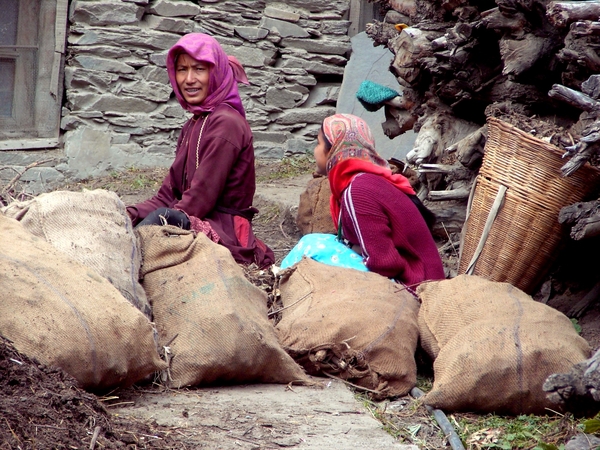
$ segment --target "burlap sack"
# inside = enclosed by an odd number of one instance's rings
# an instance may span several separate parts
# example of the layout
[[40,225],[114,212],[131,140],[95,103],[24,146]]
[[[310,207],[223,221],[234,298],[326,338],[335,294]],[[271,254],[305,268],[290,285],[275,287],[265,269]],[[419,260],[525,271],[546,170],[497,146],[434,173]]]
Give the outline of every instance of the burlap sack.
[[288,383],[294,381],[308,381],[306,374],[282,348],[276,338],[274,329],[268,318],[266,293],[247,280],[241,267],[236,263],[228,249],[211,241],[203,234],[197,234],[171,226],[144,226],[137,229],[143,251],[142,282],[153,307],[154,317],[162,345],[169,343],[172,358],[168,378],[164,383],[174,387],[212,384],[257,382]]
[[40,238],[33,236],[17,221],[0,214],[0,291],[2,295],[0,302],[0,335],[12,341],[19,351],[49,366],[58,366],[75,378],[84,389],[99,391],[130,385],[165,367],[157,349],[156,332],[152,323],[122,296],[112,284],[89,268],[72,259]]
[[109,280],[121,293],[129,301],[151,319],[151,311],[145,293],[138,280],[141,256],[135,235],[124,204],[114,192],[98,189],[80,192],[58,191],[42,194],[28,201],[14,202],[1,209],[6,216],[19,220],[25,228],[33,234],[44,239],[56,248]]
[[544,304],[534,301],[529,295],[507,283],[492,282],[478,276],[460,275],[452,279],[421,284],[417,291],[422,303],[419,313],[419,330],[422,347],[435,359],[433,388],[424,399],[425,404],[448,411],[467,411],[483,413],[516,414],[544,413],[546,407],[556,409],[556,405],[547,400],[542,386],[549,374],[569,371],[573,365],[586,359],[590,354],[590,345],[577,334],[570,320],[560,312]]
[[311,233],[326,233],[335,234],[337,230],[333,223],[330,211],[330,200],[331,192],[328,177],[318,177],[311,179],[308,183],[307,188],[300,196],[300,200],[298,209],[296,222],[300,232],[304,235]]
[[304,257],[298,264],[284,272],[280,284],[281,299],[284,307],[281,320],[276,327],[280,341],[288,352],[312,375],[334,374],[355,384],[371,390],[374,398],[380,398],[404,395],[416,384],[416,365],[414,357],[418,338],[417,322],[418,300],[401,286],[378,274],[331,266]]

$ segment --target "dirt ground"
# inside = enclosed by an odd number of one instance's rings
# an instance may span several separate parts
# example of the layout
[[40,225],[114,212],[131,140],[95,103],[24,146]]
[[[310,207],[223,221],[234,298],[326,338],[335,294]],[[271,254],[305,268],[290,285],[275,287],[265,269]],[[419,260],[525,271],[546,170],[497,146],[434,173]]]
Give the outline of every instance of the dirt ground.
[[[97,396],[80,390],[73,379],[61,371],[46,368],[18,353],[6,342],[0,339],[0,449],[86,449],[90,448],[159,449],[185,449],[198,447],[198,438],[178,431],[176,427],[160,425],[156,422],[124,418],[110,413],[108,408],[136,396],[140,392],[159,393],[163,388],[153,385],[137,386],[113,395]],[[587,242],[583,244],[574,243],[565,248],[543,288],[536,294],[536,298],[566,313],[591,289],[600,272],[592,257],[600,250],[600,242]],[[385,414],[376,414],[389,432],[406,443],[417,443],[423,449],[449,448],[439,428],[425,409],[417,400],[408,396],[384,403]],[[58,187],[71,190],[103,188],[117,192],[127,204],[147,198],[155,193],[166,171],[160,169],[133,170],[124,175],[106,177]],[[254,220],[255,233],[275,250],[278,263],[300,238],[293,214],[277,205],[264,203],[257,205],[261,212]],[[600,302],[594,302],[578,320],[582,336],[588,340],[594,349],[600,347]],[[258,162],[257,167],[257,180],[266,180],[281,169],[276,162]],[[425,358],[419,358],[421,378],[431,377],[431,366]],[[239,424],[240,433],[248,429],[242,420]],[[262,283],[269,284],[269,277],[263,275]],[[258,445],[243,448],[271,448]],[[283,441],[276,448],[288,447]],[[468,448],[492,448],[481,446],[473,446]],[[286,183],[284,178],[275,183]],[[446,264],[456,264],[451,259]]]

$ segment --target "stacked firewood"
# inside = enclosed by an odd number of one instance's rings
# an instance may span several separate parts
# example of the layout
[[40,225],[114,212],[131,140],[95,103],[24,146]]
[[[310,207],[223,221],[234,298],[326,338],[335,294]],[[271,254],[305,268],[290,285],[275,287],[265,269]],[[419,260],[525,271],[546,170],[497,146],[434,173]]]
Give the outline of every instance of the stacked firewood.
[[[477,2],[466,0],[376,0],[387,12],[383,22],[375,21],[367,25],[366,31],[376,45],[386,45],[394,55],[390,70],[395,74],[403,92],[402,98],[385,104],[386,119],[384,130],[390,139],[412,128],[418,133],[414,148],[407,156],[407,162],[421,174],[422,187],[419,194],[437,215],[444,214],[446,222],[461,227],[461,206],[467,201],[472,183],[482,160],[486,138],[486,118],[493,115],[517,125],[534,119],[555,128],[546,138],[565,151],[564,177],[570,175],[588,160],[596,164],[600,154],[600,74],[600,39],[600,2],[588,1],[502,0]],[[576,226],[578,221],[587,220],[590,216],[582,213],[563,220]],[[598,211],[600,205],[589,205],[587,210]],[[576,234],[575,238],[591,235],[587,232]]]
[[[410,129],[419,132],[413,149],[406,158],[409,167],[417,171],[422,186],[419,195],[446,226],[443,232],[459,234],[463,222],[465,206],[484,154],[487,135],[486,121],[489,116],[498,117],[557,146],[564,151],[563,176],[570,176],[588,161],[597,166],[600,161],[600,1],[500,0],[374,0],[387,11],[383,22],[374,21],[368,25],[366,31],[376,45],[386,45],[394,55],[390,68],[402,87],[403,95],[384,104],[387,120],[384,124],[384,132],[392,138]],[[600,410],[600,351],[589,360],[576,366],[567,374],[555,374],[548,379],[544,388],[553,399],[571,409]],[[600,235],[600,200],[564,207],[557,221],[570,225],[572,239],[582,239]],[[600,296],[600,281],[574,308],[581,312]]]

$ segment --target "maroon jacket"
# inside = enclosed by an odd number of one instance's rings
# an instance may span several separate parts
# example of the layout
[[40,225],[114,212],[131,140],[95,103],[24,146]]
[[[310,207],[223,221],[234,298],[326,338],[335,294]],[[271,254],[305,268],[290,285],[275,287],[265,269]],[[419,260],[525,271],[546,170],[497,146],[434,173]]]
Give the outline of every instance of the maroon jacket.
[[361,247],[366,266],[372,271],[384,276],[396,279],[410,286],[415,286],[426,280],[445,279],[443,266],[434,240],[421,214],[409,197],[382,177],[374,174],[363,173],[356,176],[342,195],[340,204],[341,210],[341,223],[343,237],[352,243]]
[[174,161],[157,194],[151,199],[126,208],[135,225],[157,208],[166,207],[181,210],[189,215],[209,222],[220,238],[219,243],[230,249],[237,262],[248,264],[254,262],[263,267],[274,263],[274,253],[254,236],[251,226],[240,218],[251,220],[256,210],[252,206],[256,185],[253,140],[249,125],[239,112],[223,103],[210,114],[191,118],[184,126],[179,137]]

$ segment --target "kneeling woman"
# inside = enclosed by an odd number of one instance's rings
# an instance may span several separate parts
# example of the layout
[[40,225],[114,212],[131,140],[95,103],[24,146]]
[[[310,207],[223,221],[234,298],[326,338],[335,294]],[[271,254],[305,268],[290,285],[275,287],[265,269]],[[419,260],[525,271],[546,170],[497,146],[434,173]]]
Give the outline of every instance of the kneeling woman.
[[359,117],[347,114],[336,114],[325,119],[318,136],[318,143],[314,151],[318,171],[328,177],[332,193],[330,206],[332,217],[338,229],[338,235],[347,241],[362,253],[366,267],[371,271],[413,287],[426,280],[445,279],[442,262],[425,218],[430,212],[421,204],[407,178],[399,174],[393,174],[386,161],[375,151],[373,138],[369,126]]
[[252,216],[258,211],[252,205],[256,186],[255,175],[253,138],[237,88],[237,82],[248,83],[244,70],[235,58],[227,56],[217,41],[207,34],[193,33],[183,36],[169,51],[167,57],[167,71],[176,96],[183,108],[194,115],[184,125],[179,137],[174,161],[157,194],[147,201],[128,207],[127,211],[134,225],[160,224],[166,223],[201,232],[228,248],[237,262],[243,264],[255,263],[262,268],[274,263],[274,253],[254,235],[251,225]]

